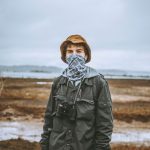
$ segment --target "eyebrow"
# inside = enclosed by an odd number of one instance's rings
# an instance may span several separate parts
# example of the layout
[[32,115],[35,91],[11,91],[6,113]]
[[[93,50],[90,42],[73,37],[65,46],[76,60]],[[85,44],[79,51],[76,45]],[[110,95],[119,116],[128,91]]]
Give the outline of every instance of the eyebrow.
[[65,51],[74,51],[72,49],[68,49]]
[[81,48],[77,48],[77,50],[84,50]]
[[[78,50],[83,50],[85,49],[79,48],[75,49]],[[66,50],[73,50],[71,49],[67,48],[69,49]]]

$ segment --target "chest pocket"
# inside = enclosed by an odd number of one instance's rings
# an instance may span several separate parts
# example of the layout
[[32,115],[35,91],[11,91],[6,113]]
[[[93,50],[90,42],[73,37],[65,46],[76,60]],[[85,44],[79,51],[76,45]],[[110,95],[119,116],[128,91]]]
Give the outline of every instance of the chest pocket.
[[87,121],[85,120],[90,120],[94,119],[95,111],[95,104],[94,100],[82,98],[80,99],[81,98],[77,98],[76,104],[77,108],[77,119],[81,119]]
[[56,132],[62,132],[63,130],[63,123],[62,125],[63,121],[63,118],[57,113],[58,105],[62,104],[66,99],[67,98],[61,95],[56,95],[55,97],[54,95],[55,106],[54,107],[55,109],[53,110],[55,110],[52,115],[53,117],[53,131]]
[[66,100],[66,97],[62,95],[56,95],[55,97],[54,95],[55,105],[55,110],[54,108],[56,115],[58,114],[56,113],[58,108],[58,104],[59,105],[63,104]]

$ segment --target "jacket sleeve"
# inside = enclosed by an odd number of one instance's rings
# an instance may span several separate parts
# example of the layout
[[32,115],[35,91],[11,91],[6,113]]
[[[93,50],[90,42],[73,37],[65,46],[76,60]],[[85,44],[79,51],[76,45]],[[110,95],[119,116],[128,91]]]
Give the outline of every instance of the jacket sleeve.
[[47,106],[45,112],[44,118],[43,133],[41,135],[40,146],[41,144],[41,150],[48,150],[49,143],[49,139],[51,132],[53,124],[52,111],[52,104],[54,92],[54,84],[53,82],[51,89],[51,90],[48,101]]
[[99,93],[98,94],[97,104],[96,113],[96,127],[95,125],[96,131],[95,137],[96,143],[96,150],[111,150],[109,142],[111,141],[111,137],[113,129],[113,122],[112,105],[112,101],[110,92],[109,87],[107,81],[108,80],[102,79],[100,77],[100,83],[101,89]]

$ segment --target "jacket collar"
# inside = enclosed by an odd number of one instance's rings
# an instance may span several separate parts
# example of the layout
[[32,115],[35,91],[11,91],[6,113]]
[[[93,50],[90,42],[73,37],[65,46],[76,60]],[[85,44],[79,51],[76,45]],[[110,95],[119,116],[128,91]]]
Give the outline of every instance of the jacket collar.
[[88,72],[85,78],[85,79],[84,83],[88,85],[92,86],[93,84],[92,80],[89,79],[98,75],[98,72],[93,68],[88,66],[87,70]]
[[63,75],[59,82],[61,84],[66,84],[68,79],[66,78],[68,77],[63,77]]

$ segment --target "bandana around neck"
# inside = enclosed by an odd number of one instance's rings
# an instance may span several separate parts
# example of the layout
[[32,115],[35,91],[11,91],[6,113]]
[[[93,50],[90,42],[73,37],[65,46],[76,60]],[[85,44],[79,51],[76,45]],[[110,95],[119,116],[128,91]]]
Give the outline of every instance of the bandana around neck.
[[74,81],[79,80],[85,76],[87,72],[87,67],[85,65],[85,58],[79,55],[75,54],[70,54],[72,55],[68,55],[70,56],[66,58],[66,63],[67,61],[68,67],[63,71],[62,75],[69,78],[69,80],[70,80]]

